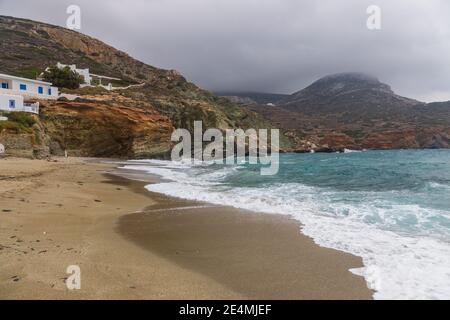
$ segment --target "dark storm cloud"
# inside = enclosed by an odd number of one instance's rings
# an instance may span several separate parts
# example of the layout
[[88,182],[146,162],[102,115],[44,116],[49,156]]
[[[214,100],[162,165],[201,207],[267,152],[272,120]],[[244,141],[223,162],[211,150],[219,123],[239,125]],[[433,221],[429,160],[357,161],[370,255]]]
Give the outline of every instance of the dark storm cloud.
[[[213,90],[259,91],[290,93],[302,88],[323,75],[339,72],[358,71],[369,73],[392,85],[393,89],[400,94],[423,100],[450,100],[450,2],[443,0],[320,0],[151,0],[105,1],[80,0],[62,1],[0,0],[0,14],[29,18],[64,26],[67,17],[66,9],[69,4],[78,4],[82,11],[82,32],[96,37],[120,49],[145,62],[160,67],[179,70],[190,80],[205,88]],[[366,28],[367,7],[374,4],[382,8],[382,30],[371,31]]]

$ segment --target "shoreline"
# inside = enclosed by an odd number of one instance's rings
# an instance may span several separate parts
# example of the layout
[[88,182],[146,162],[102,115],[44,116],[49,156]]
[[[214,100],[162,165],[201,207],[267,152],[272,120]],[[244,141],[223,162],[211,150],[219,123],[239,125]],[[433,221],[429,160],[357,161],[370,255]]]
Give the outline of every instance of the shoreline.
[[[301,223],[291,217],[252,211],[198,201],[177,198],[143,189],[146,185],[160,182],[160,177],[150,174],[143,174],[135,170],[122,169],[112,173],[123,179],[137,179],[138,186],[134,191],[148,193],[155,203],[138,212],[120,217],[117,231],[136,244],[184,267],[204,274],[251,299],[373,299],[373,292],[369,290],[363,277],[353,274],[348,270],[364,266],[361,258],[344,252],[319,246],[312,239],[301,232]],[[349,283],[352,290],[344,290]],[[146,178],[150,179],[146,182],[142,182]]]
[[[236,209],[186,201],[148,192],[143,186],[155,181],[137,181],[110,175],[117,170],[115,163],[98,163],[96,159],[58,159],[56,163],[41,160],[1,159],[0,206],[1,231],[0,236],[0,299],[265,299],[372,299],[372,295],[363,278],[352,274],[348,269],[363,266],[360,258],[338,251],[319,247],[310,239],[300,233],[299,225],[289,218],[244,212]],[[65,285],[66,267],[77,263],[82,271],[82,290],[69,291]]]

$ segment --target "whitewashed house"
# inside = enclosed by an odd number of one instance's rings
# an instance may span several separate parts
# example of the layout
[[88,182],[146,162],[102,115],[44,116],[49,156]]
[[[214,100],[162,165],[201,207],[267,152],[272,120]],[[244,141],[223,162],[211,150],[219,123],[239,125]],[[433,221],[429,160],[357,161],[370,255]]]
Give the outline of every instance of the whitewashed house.
[[[89,68],[83,69],[81,69],[77,68],[75,64],[69,65],[63,64],[58,62],[56,66],[57,68],[62,69],[67,68],[67,67],[72,71],[76,73],[84,79],[84,82],[79,86],[82,87],[91,86],[94,79],[99,81],[98,86],[102,87],[107,90],[111,91],[113,88],[111,83],[106,84],[108,85],[104,85],[103,86],[102,81],[120,81],[123,79],[101,75],[90,73],[90,72]],[[45,70],[47,71],[50,69],[49,67]]]
[[53,87],[51,83],[38,80],[24,78],[3,74],[0,73],[0,94],[19,95],[27,99],[58,99],[58,87]]
[[69,65],[62,64],[58,62],[56,66],[60,69],[65,69],[63,68],[69,67],[71,71],[75,72],[76,73],[84,78],[84,84],[87,85],[91,85],[92,78],[90,74],[90,72],[88,68],[84,69],[81,69],[77,68],[75,64]]
[[28,112],[32,113],[39,114],[39,102],[30,103],[24,102],[24,97],[19,95],[4,94],[0,94],[0,111],[15,112],[13,111],[20,112],[18,111],[24,112]]
[[29,103],[26,100],[47,99],[58,99],[58,88],[52,86],[52,84],[47,82],[13,76],[0,73],[0,110],[12,112],[15,111],[29,112],[39,114],[39,102]]

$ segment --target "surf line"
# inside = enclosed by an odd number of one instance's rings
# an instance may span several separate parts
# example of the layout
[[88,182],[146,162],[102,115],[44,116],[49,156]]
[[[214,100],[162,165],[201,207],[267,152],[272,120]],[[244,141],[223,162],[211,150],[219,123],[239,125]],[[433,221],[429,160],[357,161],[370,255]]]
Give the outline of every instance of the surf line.
[[157,209],[145,210],[133,212],[136,213],[151,213],[155,212],[172,211],[178,211],[194,209],[213,208],[223,207],[225,206],[211,205],[204,205],[200,206],[193,206],[177,207],[169,208]]

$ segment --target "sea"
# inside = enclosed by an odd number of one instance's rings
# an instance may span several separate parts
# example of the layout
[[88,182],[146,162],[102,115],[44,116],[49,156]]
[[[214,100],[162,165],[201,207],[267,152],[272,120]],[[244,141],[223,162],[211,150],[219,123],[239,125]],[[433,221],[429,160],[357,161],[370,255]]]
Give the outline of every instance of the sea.
[[401,150],[350,152],[343,153],[280,154],[278,174],[271,176],[261,176],[259,165],[250,164],[241,158],[239,164],[231,165],[150,160],[128,161],[124,168],[142,171],[162,178],[160,183],[146,186],[149,191],[180,198],[202,201],[265,213],[287,215],[302,223],[299,231],[312,238],[318,245],[361,256],[365,267],[349,270],[364,277],[369,287],[374,290],[374,299],[450,299],[450,150]]

